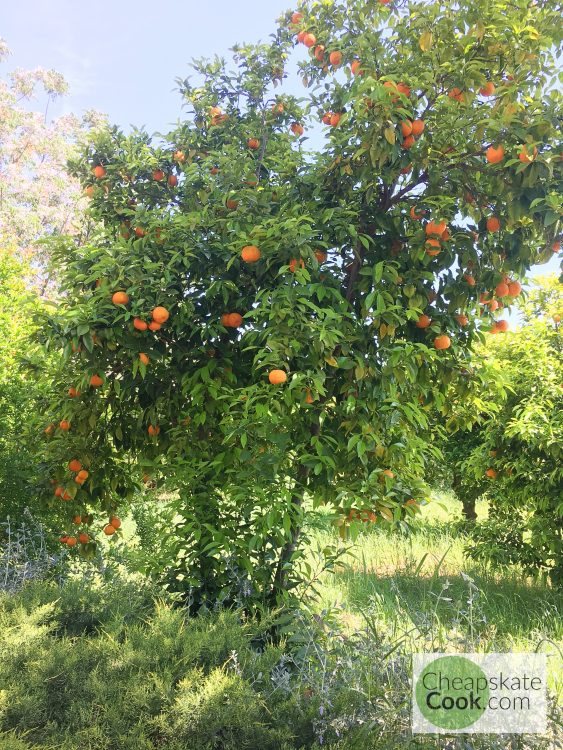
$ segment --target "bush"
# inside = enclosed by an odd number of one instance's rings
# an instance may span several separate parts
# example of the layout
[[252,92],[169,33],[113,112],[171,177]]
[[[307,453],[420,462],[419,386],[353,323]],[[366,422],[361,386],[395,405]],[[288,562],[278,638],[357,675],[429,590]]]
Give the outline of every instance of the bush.
[[[352,634],[342,632],[326,612],[312,618],[299,614],[290,622],[287,643],[270,642],[271,617],[259,622],[225,611],[193,617],[163,601],[153,602],[151,589],[134,580],[95,578],[69,581],[63,586],[33,582],[16,594],[0,596],[0,750],[158,750],[353,750],[392,750],[414,746],[410,743],[409,656],[366,627]],[[499,737],[498,749],[543,747],[540,739],[535,745],[516,744]],[[415,746],[424,750],[442,746],[430,736]],[[491,750],[485,739],[471,738],[474,750]],[[457,750],[468,746],[453,741],[448,747]]]

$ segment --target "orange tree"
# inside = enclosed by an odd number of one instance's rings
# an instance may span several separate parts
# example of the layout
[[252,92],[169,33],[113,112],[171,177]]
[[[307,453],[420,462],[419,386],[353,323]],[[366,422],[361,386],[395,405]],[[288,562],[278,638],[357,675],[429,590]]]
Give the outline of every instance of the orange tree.
[[493,367],[502,372],[506,388],[497,413],[481,421],[474,444],[458,445],[457,470],[467,484],[479,484],[489,499],[489,519],[478,527],[471,545],[471,554],[500,564],[519,563],[528,571],[546,573],[559,585],[563,579],[563,396],[561,377],[563,370],[563,343],[560,324],[563,297],[560,284],[554,279],[546,278],[532,290],[522,306],[525,326],[505,337],[491,339],[485,350],[481,371]]
[[[95,138],[73,170],[85,187],[98,230],[89,243],[59,242],[54,255],[62,270],[64,302],[43,327],[45,344],[60,352],[61,370],[48,408],[46,450],[54,469],[44,483],[48,503],[68,502],[68,514],[95,515],[84,550],[91,551],[96,523],[111,535],[116,528],[108,522],[145,474],[178,490],[177,557],[170,561],[169,582],[201,600],[232,600],[242,590],[259,602],[278,600],[308,572],[301,545],[305,506],[327,504],[341,530],[364,519],[395,525],[414,515],[423,496],[422,468],[433,448],[427,429],[429,408],[444,404],[444,390],[463,376],[472,342],[487,328],[506,329],[494,316],[519,293],[518,281],[533,262],[552,252],[560,223],[561,98],[551,84],[562,33],[558,4],[479,3],[387,4],[358,0],[354,2],[307,2],[284,16],[270,44],[234,47],[233,65],[219,59],[194,63],[195,77],[179,83],[187,109],[185,121],[158,141],[139,130],[125,136],[116,127]],[[283,91],[292,50],[298,57],[304,98]],[[318,149],[307,149],[307,135],[321,129],[324,136]],[[67,467],[74,458],[83,468],[80,477]]]

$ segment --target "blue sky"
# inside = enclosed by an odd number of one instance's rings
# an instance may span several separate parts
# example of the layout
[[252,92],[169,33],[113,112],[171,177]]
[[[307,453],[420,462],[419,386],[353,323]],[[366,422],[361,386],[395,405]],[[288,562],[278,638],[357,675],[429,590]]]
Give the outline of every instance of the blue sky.
[[[0,36],[6,40],[12,52],[8,67],[33,68],[39,66],[55,69],[64,74],[70,85],[70,94],[52,114],[70,111],[77,113],[93,108],[107,114],[110,121],[126,129],[132,124],[145,127],[150,131],[165,131],[181,117],[181,100],[175,88],[175,78],[189,75],[189,61],[193,58],[228,54],[229,48],[236,42],[265,40],[272,31],[277,17],[292,6],[291,0],[215,0],[209,2],[190,0],[97,0],[86,4],[71,0],[6,0],[0,12]],[[548,264],[534,267],[532,275],[558,271],[558,262],[555,256]]]

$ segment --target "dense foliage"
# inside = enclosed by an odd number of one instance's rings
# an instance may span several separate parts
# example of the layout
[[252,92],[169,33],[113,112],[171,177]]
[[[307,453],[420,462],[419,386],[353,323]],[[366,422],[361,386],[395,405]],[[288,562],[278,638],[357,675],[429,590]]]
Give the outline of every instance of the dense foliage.
[[[61,364],[47,418],[46,455],[52,470],[45,478],[44,498],[56,508],[65,502],[69,517],[95,514],[81,548],[92,550],[94,531],[116,532],[113,516],[143,481],[167,481],[179,494],[175,524],[181,540],[170,563],[170,583],[202,601],[233,600],[243,589],[255,601],[277,600],[308,572],[297,566],[304,499],[329,506],[342,531],[359,520],[401,524],[415,514],[427,491],[420,477],[433,448],[427,413],[436,405],[447,412],[446,391],[465,391],[471,346],[486,330],[505,331],[498,312],[520,293],[520,280],[531,264],[551,256],[561,224],[561,95],[553,84],[562,33],[558,3],[523,4],[451,2],[397,6],[362,2],[304,2],[297,13],[284,15],[270,45],[235,47],[233,66],[220,59],[195,64],[196,78],[181,82],[187,119],[158,142],[140,130],[126,136],[115,127],[95,138],[73,169],[91,198],[90,215],[97,228],[88,242],[61,241],[53,254],[61,269],[64,303],[45,323],[42,338]],[[282,92],[288,55],[301,41],[304,100]],[[307,152],[307,135],[322,123],[328,126],[320,150]]]

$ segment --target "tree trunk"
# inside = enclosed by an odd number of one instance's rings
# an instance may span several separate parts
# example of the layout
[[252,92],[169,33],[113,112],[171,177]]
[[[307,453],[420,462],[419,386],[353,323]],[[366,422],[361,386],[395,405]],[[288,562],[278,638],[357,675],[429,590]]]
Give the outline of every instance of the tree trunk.
[[452,481],[452,488],[462,504],[462,513],[464,520],[474,524],[477,518],[476,509],[476,500],[479,494],[475,491],[468,490],[468,488],[463,486],[461,477],[457,474],[454,473]]
[[301,532],[301,525],[297,522],[297,518],[300,514],[304,498],[304,484],[309,474],[310,468],[301,465],[298,470],[297,483],[291,499],[291,510],[293,517],[290,539],[286,543],[281,551],[273,581],[273,585],[270,596],[270,599],[275,602],[277,601],[281,592],[287,589],[289,570],[285,568],[291,561],[296,550]]

